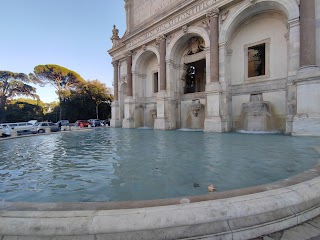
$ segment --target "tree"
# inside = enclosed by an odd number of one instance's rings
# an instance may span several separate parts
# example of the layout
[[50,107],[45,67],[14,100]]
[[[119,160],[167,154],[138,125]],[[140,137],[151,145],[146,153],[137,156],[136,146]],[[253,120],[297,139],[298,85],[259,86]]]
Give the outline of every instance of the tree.
[[51,64],[46,65],[39,65],[34,68],[34,73],[30,73],[29,75],[31,79],[36,79],[44,84],[51,84],[56,90],[56,94],[58,95],[60,104],[60,108],[59,121],[62,117],[62,104],[65,99],[70,95],[70,91],[78,85],[85,82],[81,76],[75,72],[66,68],[57,65]]
[[21,73],[15,73],[8,71],[0,71],[0,122],[4,122],[6,119],[6,106],[9,100],[17,96],[29,96],[35,98],[40,98],[36,94],[36,88],[29,85],[29,83],[35,84],[40,82],[36,79],[30,79],[27,74]]
[[[66,101],[66,107],[67,111],[71,116],[67,119],[70,121],[74,121],[80,119],[88,119],[96,117],[96,111],[99,110],[101,117],[106,118],[110,115],[110,104],[113,100],[113,97],[104,83],[102,83],[98,80],[89,80],[77,86],[77,89],[72,90],[70,95]],[[99,104],[106,102],[106,104]],[[100,105],[99,108],[96,106]]]
[[32,119],[35,120],[35,119],[39,121],[43,120],[44,112],[44,103],[39,100],[28,99],[24,98],[18,98],[20,99],[15,99],[11,101],[10,102],[7,106],[6,115],[8,122],[26,122]]

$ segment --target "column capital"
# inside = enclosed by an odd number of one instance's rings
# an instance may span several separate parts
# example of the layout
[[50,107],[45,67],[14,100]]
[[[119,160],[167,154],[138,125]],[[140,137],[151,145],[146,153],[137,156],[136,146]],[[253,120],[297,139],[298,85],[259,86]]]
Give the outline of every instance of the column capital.
[[112,60],[112,64],[115,68],[116,67],[119,65],[119,60],[114,60],[113,62]]
[[213,9],[209,10],[206,14],[206,16],[210,21],[212,18],[216,18],[220,16],[219,15],[220,12],[218,8]]
[[126,54],[126,57],[131,57],[133,55],[133,51],[128,51],[124,54]]
[[124,0],[125,2],[125,8],[127,11],[130,5],[131,1],[131,0]]
[[166,38],[166,35],[162,34],[160,35],[156,38],[157,43],[158,42],[166,40],[167,36]]

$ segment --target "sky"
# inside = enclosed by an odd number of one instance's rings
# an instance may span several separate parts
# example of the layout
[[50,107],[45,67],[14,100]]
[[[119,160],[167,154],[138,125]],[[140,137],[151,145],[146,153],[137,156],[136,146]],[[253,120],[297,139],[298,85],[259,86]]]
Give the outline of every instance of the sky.
[[[86,80],[92,80],[97,79],[106,84],[107,87],[112,87],[113,75],[113,67],[111,63],[111,58],[107,52],[112,46],[111,38],[113,25],[118,28],[120,38],[124,34],[126,26],[124,0],[10,0],[0,0],[0,28],[1,32],[0,41],[0,70],[28,74],[33,72],[34,66],[48,64],[54,64],[62,66],[76,72]],[[44,87],[36,86],[38,95],[43,102],[50,102],[58,100],[55,90],[52,86],[48,85]]]

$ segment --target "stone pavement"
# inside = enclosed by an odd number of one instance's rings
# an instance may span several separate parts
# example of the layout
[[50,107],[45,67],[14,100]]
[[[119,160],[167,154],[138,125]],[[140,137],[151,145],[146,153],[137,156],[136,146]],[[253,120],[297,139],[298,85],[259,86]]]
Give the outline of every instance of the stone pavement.
[[315,218],[302,224],[289,229],[274,233],[267,236],[264,236],[259,238],[251,239],[254,240],[320,240],[320,216],[319,216]]

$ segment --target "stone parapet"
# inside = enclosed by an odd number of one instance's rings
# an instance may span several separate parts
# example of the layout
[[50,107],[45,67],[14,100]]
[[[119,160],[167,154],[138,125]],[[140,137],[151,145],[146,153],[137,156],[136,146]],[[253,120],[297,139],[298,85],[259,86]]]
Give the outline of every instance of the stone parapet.
[[[172,239],[251,239],[292,227],[312,219],[320,214],[320,177],[300,182],[297,177],[293,180],[288,179],[279,183],[270,184],[254,189],[230,191],[228,198],[228,193],[217,193],[217,198],[213,200],[194,201],[197,197],[168,200],[158,200],[153,202],[161,205],[170,200],[173,205],[145,207],[149,205],[148,201],[131,204],[133,208],[128,208],[130,204],[124,209],[125,205],[120,203],[109,203],[109,210],[104,210],[102,203],[84,204],[88,209],[83,209],[80,204],[69,204],[74,210],[69,210],[58,204],[39,204],[39,211],[24,203],[18,204],[1,203],[0,207],[1,211],[0,220],[0,235],[5,239],[49,239],[53,240],[72,239],[152,239],[157,240]],[[304,173],[310,175],[319,174],[319,167]],[[207,198],[214,197],[216,193],[208,194]],[[293,186],[287,183],[298,181]],[[237,195],[242,191],[244,195]],[[263,192],[253,192],[259,190]]]

